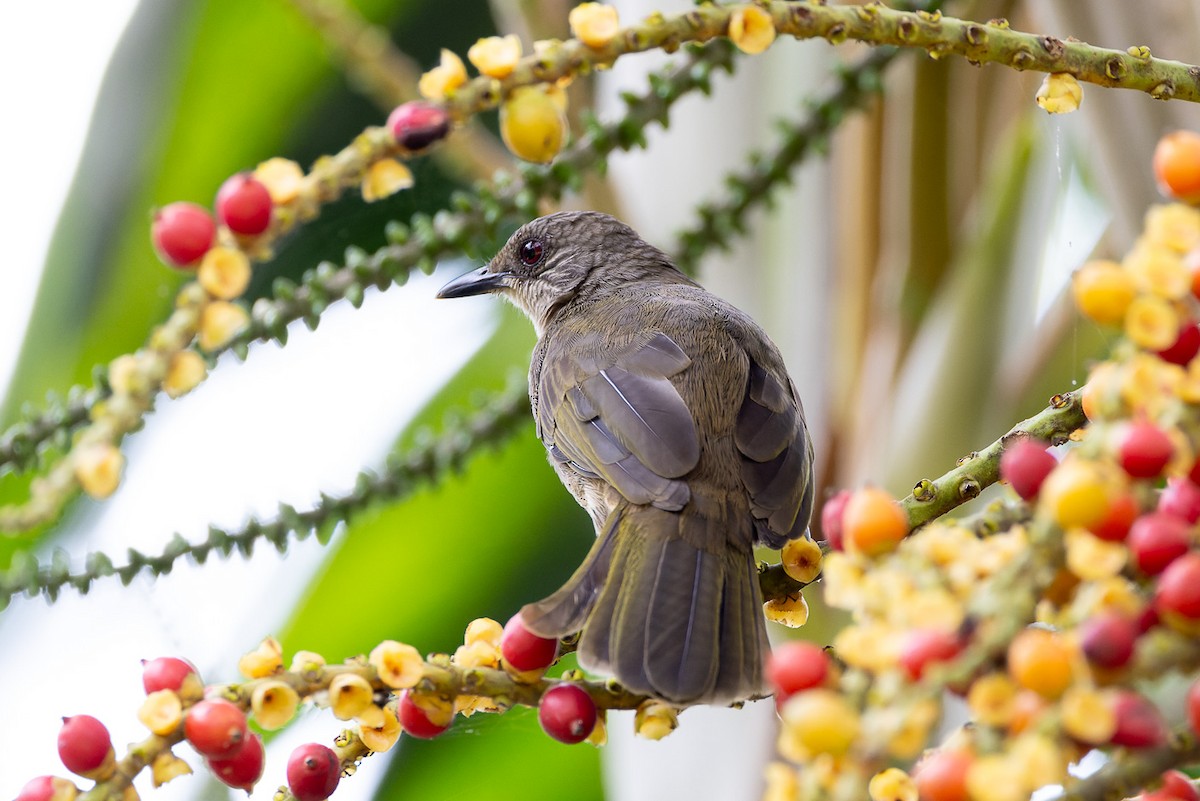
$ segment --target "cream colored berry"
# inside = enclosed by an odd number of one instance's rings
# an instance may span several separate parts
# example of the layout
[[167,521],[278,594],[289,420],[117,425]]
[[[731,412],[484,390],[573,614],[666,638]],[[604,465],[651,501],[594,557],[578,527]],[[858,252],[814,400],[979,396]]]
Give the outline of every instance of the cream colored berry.
[[569,12],[568,21],[572,34],[590,48],[601,49],[611,42],[620,31],[618,13],[615,7],[594,2],[585,2],[575,7]]
[[822,560],[822,552],[819,546],[808,537],[801,537],[785,544],[781,551],[781,560],[784,570],[788,576],[797,581],[806,584],[813,582],[821,572]]
[[360,722],[359,729],[359,736],[365,746],[373,752],[384,752],[390,749],[397,741],[402,733],[402,729],[393,707],[389,706],[384,712],[380,726],[368,726]]
[[267,188],[274,204],[279,205],[289,203],[297,198],[303,190],[305,177],[302,168],[294,161],[276,157],[259,164],[253,173],[253,177]]
[[148,694],[140,706],[137,714],[139,721],[155,734],[165,736],[176,730],[183,718],[183,709],[180,697],[173,690],[163,689]]
[[392,689],[404,689],[414,687],[424,674],[424,661],[417,649],[410,645],[391,640],[387,640],[376,646],[369,655],[369,663],[377,670],[380,680]]
[[499,649],[504,627],[497,621],[491,618],[484,617],[472,620],[465,629],[464,644],[470,645],[475,642],[485,642]]
[[423,97],[432,100],[442,100],[466,83],[468,77],[465,66],[458,55],[447,49],[442,49],[440,53],[440,61],[438,66],[431,69],[422,75],[418,82],[418,90]]
[[206,305],[201,315],[198,343],[202,350],[211,352],[223,347],[248,327],[249,318],[245,310],[239,305],[218,299]]
[[235,248],[217,246],[206,252],[198,268],[197,279],[207,292],[214,297],[223,300],[232,300],[243,294],[249,283],[251,275],[251,269],[249,260],[245,253]]
[[414,180],[411,170],[403,163],[397,159],[390,158],[377,161],[367,168],[361,187],[363,199],[367,202],[374,202],[388,197],[402,190],[410,188],[414,185]]
[[340,673],[330,681],[329,689],[330,706],[334,716],[342,720],[350,720],[361,714],[368,707],[372,705],[374,697],[374,691],[370,683],[363,677],[353,673]]
[[163,383],[163,389],[170,398],[177,398],[189,392],[201,383],[207,377],[207,365],[202,356],[193,350],[183,350],[172,355],[167,370]]
[[74,474],[83,490],[92,498],[103,499],[112,495],[119,485],[125,461],[123,454],[112,444],[105,442],[96,442],[79,446],[74,453]]
[[807,622],[809,615],[809,609],[806,598],[798,591],[793,594],[782,598],[769,600],[764,605],[764,612],[767,619],[790,628],[800,628]]
[[479,39],[468,51],[468,60],[484,75],[498,79],[506,78],[512,73],[521,58],[522,50],[520,39],[514,33],[506,36],[493,36]]
[[264,729],[273,730],[281,728],[289,722],[294,716],[300,701],[298,693],[287,683],[275,680],[269,680],[256,685],[251,695],[251,708],[258,724]]
[[1082,102],[1083,90],[1076,78],[1068,73],[1051,73],[1045,77],[1036,95],[1036,101],[1039,107],[1052,114],[1070,113],[1077,110]]
[[274,637],[268,637],[263,639],[254,650],[243,655],[238,663],[239,672],[248,679],[262,678],[274,675],[283,670],[282,646]]
[[646,701],[639,706],[635,714],[635,732],[638,736],[652,740],[660,740],[668,735],[678,727],[678,716],[676,710],[668,705],[657,701]]
[[760,6],[742,6],[735,9],[729,19],[728,36],[740,50],[748,54],[757,54],[766,50],[776,38],[776,32],[771,14]]

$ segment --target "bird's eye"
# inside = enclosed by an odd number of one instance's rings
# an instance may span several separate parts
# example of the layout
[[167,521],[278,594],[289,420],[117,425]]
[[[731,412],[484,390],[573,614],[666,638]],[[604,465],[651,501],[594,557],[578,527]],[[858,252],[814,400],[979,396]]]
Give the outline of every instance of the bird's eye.
[[544,247],[541,241],[537,239],[530,239],[523,242],[518,248],[518,257],[523,264],[530,267],[536,266],[541,261],[544,254]]

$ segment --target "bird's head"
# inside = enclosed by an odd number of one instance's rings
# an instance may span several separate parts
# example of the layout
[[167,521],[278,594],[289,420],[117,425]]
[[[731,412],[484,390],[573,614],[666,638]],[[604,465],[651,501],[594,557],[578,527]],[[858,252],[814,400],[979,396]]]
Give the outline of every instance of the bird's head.
[[662,252],[643,241],[634,230],[610,215],[591,211],[557,212],[534,220],[520,227],[487,265],[450,281],[438,293],[438,298],[453,298],[488,293],[499,293],[523,310],[533,322],[540,335],[558,310],[577,298],[600,294],[612,287],[664,272],[681,276]]

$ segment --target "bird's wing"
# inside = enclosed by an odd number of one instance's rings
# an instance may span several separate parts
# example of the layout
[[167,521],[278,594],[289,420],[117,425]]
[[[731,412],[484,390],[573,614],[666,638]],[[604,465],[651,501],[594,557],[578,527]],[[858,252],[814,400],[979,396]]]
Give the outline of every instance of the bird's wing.
[[[633,504],[650,504],[666,510],[681,510],[691,497],[686,483],[678,479],[695,467],[699,459],[700,445],[693,417],[670,378],[689,366],[691,360],[668,334],[658,332],[623,347],[599,348],[577,338],[567,347],[548,347],[539,378],[538,426],[543,439],[552,456],[582,473],[601,477]],[[603,351],[603,359],[591,355]]]
[[758,541],[772,548],[780,548],[786,541],[805,535],[813,503],[812,446],[808,436],[802,407],[794,387],[780,364],[773,365],[769,354],[760,354],[761,363],[751,356],[745,397],[738,414],[734,438],[741,458],[741,475],[750,497]]

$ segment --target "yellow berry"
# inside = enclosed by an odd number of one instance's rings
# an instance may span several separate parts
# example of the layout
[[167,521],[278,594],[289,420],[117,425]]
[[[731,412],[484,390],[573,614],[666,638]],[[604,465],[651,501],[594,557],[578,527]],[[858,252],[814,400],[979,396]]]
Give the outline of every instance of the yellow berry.
[[677,711],[672,707],[662,702],[650,700],[642,703],[637,709],[635,715],[635,732],[638,736],[652,740],[661,740],[677,728],[678,724]]
[[1171,300],[1178,300],[1188,296],[1191,291],[1191,273],[1184,265],[1182,256],[1166,246],[1141,241],[1125,258],[1124,265],[1139,290]]
[[290,669],[292,672],[303,673],[312,673],[318,671],[327,663],[321,654],[315,652],[302,650],[295,653],[292,659]]
[[1030,627],[1019,632],[1009,645],[1007,656],[1008,672],[1016,683],[1049,699],[1059,698],[1071,685],[1074,677],[1073,669],[1076,653],[1072,645],[1062,635],[1044,628]]
[[526,86],[515,89],[500,108],[500,129],[502,138],[509,150],[523,160],[539,163],[549,162],[561,149],[566,133],[567,125],[565,117],[557,104],[543,88]]
[[217,300],[206,305],[201,315],[198,343],[202,350],[212,352],[222,347],[247,328],[249,321],[247,313],[241,306],[222,300]]
[[199,282],[209,294],[218,299],[231,300],[238,297],[244,292],[250,281],[251,269],[248,257],[240,249],[218,246],[209,249],[202,259],[198,269],[197,278]]
[[73,455],[75,477],[84,491],[92,498],[101,499],[109,497],[118,487],[125,460],[123,454],[112,444],[105,442],[97,442],[78,446]]
[[273,730],[281,728],[289,722],[294,716],[300,700],[297,691],[283,681],[271,680],[262,682],[255,687],[251,695],[251,708],[258,724],[264,729]]
[[335,717],[342,720],[350,720],[361,714],[365,709],[373,704],[374,691],[370,683],[363,677],[353,673],[340,673],[330,681],[329,688],[330,707]]
[[1045,480],[1039,493],[1039,505],[1061,528],[1068,529],[1074,527],[1092,528],[1104,520],[1108,511],[1108,487],[1103,475],[1092,463],[1079,459],[1067,459],[1058,465]]
[[498,79],[503,79],[511,74],[521,58],[522,48],[519,39],[514,33],[503,37],[493,36],[479,39],[468,51],[468,60],[484,75]]
[[410,645],[388,640],[379,644],[369,655],[369,663],[375,667],[382,682],[393,689],[404,689],[414,687],[424,674],[424,662],[418,650]]
[[742,6],[734,10],[729,20],[728,33],[729,37],[740,50],[748,54],[757,54],[766,50],[775,40],[776,34],[773,18],[769,12],[758,6]]
[[1100,692],[1092,688],[1072,687],[1065,692],[1060,703],[1062,724],[1065,732],[1076,740],[1094,745],[1100,745],[1108,742],[1116,730],[1117,722],[1111,701]]
[[1017,688],[1009,678],[1001,673],[991,673],[978,678],[972,683],[968,692],[967,700],[974,719],[978,722],[988,726],[1001,727],[1008,725],[1014,713],[1014,706],[1017,695]]
[[165,736],[176,730],[182,720],[183,714],[182,702],[178,695],[172,690],[164,689],[149,693],[141,705],[137,714],[139,721],[155,734]]
[[917,787],[912,777],[904,771],[898,768],[892,767],[875,774],[870,780],[868,786],[868,793],[871,801],[917,801],[918,797]]
[[784,725],[782,735],[791,739],[793,746],[810,755],[829,754],[836,757],[846,753],[859,735],[861,726],[858,712],[837,691],[821,688],[815,688],[795,694],[784,705],[781,712]]
[[140,394],[145,388],[145,383],[140,377],[140,371],[137,357],[131,354],[124,354],[113,360],[108,366],[108,382],[114,393],[129,394]]
[[788,576],[797,581],[806,584],[813,582],[821,572],[822,554],[820,547],[808,537],[801,537],[785,544],[781,551],[781,559],[784,570]]
[[806,600],[799,591],[792,595],[779,599],[768,600],[764,605],[764,612],[767,619],[790,628],[800,628],[807,622],[809,615],[809,608]]
[[305,176],[301,167],[294,161],[276,157],[259,164],[253,173],[253,177],[267,188],[274,204],[280,205],[288,203],[296,199],[302,191]]
[[381,724],[377,726],[369,726],[359,723],[359,736],[365,746],[373,752],[384,752],[390,749],[399,739],[402,729],[393,707],[384,710]]
[[465,644],[457,649],[452,658],[454,664],[465,668],[488,667],[498,667],[500,662],[500,653],[498,648],[485,641],[478,640],[469,644]]
[[467,82],[467,75],[465,66],[460,58],[450,50],[442,49],[440,53],[440,64],[425,73],[420,77],[418,84],[418,90],[423,97],[432,100],[441,100]]
[[589,47],[596,49],[602,48],[614,39],[619,31],[618,11],[615,7],[593,2],[585,2],[575,7],[569,12],[568,21],[572,34]]
[[1152,243],[1166,247],[1180,254],[1188,253],[1200,245],[1200,210],[1181,203],[1153,205],[1146,212],[1144,222],[1145,238]]
[[1009,761],[1017,771],[1016,775],[1027,793],[1044,786],[1061,783],[1066,777],[1066,771],[1069,760],[1063,750],[1055,740],[1045,734],[1030,730],[1009,742]]
[[363,199],[367,202],[373,202],[388,197],[397,192],[413,186],[414,180],[411,171],[405,164],[394,158],[389,158],[377,161],[367,168],[361,187]]
[[267,637],[258,645],[256,649],[242,656],[238,663],[238,668],[242,675],[249,679],[263,678],[277,674],[283,670],[282,647],[278,641],[271,637]]
[[764,771],[766,788],[761,801],[793,801],[800,797],[800,784],[796,768],[785,763],[776,761],[768,764]]
[[188,764],[168,749],[159,753],[153,760],[151,764],[151,785],[156,789],[178,777],[192,774],[192,770]]
[[499,649],[504,627],[496,620],[484,617],[472,620],[465,629],[464,644],[470,645],[475,642],[483,641]]
[[1118,575],[1125,566],[1129,552],[1124,543],[1102,540],[1085,530],[1074,528],[1068,530],[1065,535],[1067,568],[1078,578],[1085,581],[1093,581]]
[[1124,319],[1126,313],[1136,294],[1136,285],[1133,277],[1116,262],[1101,260],[1089,262],[1072,275],[1072,291],[1075,302],[1081,313],[1098,323],[1108,325],[1119,325]]
[[373,703],[370,703],[361,709],[355,717],[362,726],[368,728],[380,728],[385,724],[386,713],[383,708]]
[[1012,761],[1004,754],[990,754],[981,756],[972,761],[967,769],[966,782],[967,791],[972,801],[1026,801],[1028,794]]
[[1156,351],[1164,350],[1174,343],[1181,327],[1179,316],[1175,309],[1167,300],[1155,295],[1142,295],[1135,298],[1130,304],[1125,317],[1125,333],[1135,344],[1147,350]]
[[1075,77],[1069,73],[1051,73],[1045,77],[1036,95],[1036,101],[1039,107],[1052,114],[1070,113],[1077,110],[1081,104],[1083,93],[1082,88]]
[[183,350],[172,355],[167,370],[163,383],[163,389],[170,398],[177,398],[192,390],[207,377],[207,366],[202,356],[193,350]]

